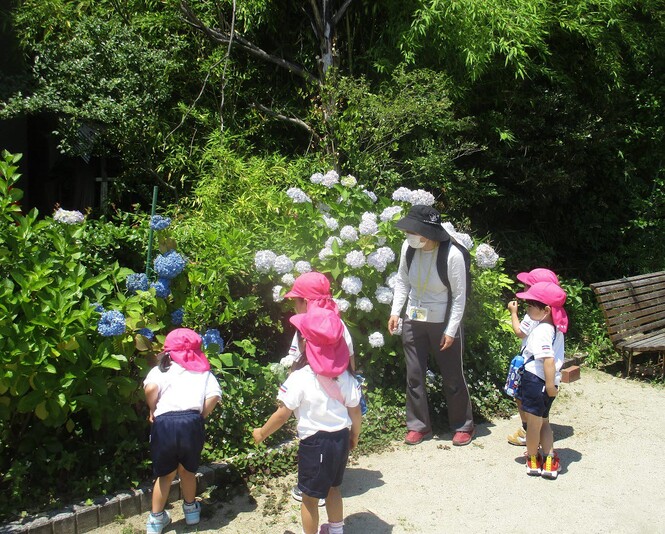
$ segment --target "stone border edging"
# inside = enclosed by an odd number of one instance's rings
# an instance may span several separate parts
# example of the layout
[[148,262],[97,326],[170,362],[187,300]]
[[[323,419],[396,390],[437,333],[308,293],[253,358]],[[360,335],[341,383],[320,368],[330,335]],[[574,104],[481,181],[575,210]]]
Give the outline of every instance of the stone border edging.
[[[59,510],[0,525],[0,534],[82,534],[114,522],[119,515],[126,518],[141,514],[151,510],[151,503],[152,487],[147,486],[139,489],[116,493],[111,497],[103,497],[94,500],[92,505],[78,504]],[[197,496],[209,487],[218,484],[230,470],[230,464],[225,462],[216,462],[200,467],[196,475],[197,479]],[[180,484],[177,478],[173,481],[167,501],[169,503],[180,500]]]

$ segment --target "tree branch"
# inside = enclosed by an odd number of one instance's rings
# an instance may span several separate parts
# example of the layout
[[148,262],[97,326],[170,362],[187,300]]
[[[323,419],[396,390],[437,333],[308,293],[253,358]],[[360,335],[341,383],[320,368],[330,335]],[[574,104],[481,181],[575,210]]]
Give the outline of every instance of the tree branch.
[[321,81],[315,76],[301,66],[284,59],[268,53],[250,41],[234,32],[232,35],[221,30],[205,25],[194,13],[186,0],[181,0],[181,10],[186,18],[186,22],[196,29],[208,36],[211,40],[223,44],[228,45],[232,42],[236,46],[249,54],[262,60],[279,66],[315,85],[320,85]]
[[275,118],[289,123],[307,131],[317,143],[322,139],[320,137],[311,126],[306,123],[302,120],[294,117],[289,117],[273,110],[259,103],[253,102],[251,106],[270,115]]
[[340,8],[335,14],[333,18],[333,22],[335,26],[336,26],[353,0],[346,0],[342,6]]

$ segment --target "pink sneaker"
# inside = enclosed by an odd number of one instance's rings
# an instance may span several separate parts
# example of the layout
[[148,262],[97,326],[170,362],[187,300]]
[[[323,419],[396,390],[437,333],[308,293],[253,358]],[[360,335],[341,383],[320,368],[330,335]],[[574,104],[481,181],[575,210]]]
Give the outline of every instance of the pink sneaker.
[[452,441],[454,446],[463,446],[469,444],[472,440],[475,434],[475,425],[471,431],[460,431],[456,432],[454,436]]
[[421,432],[409,430],[405,437],[405,443],[412,445],[416,445],[420,443],[425,440],[432,439],[432,432],[430,431],[425,432]]

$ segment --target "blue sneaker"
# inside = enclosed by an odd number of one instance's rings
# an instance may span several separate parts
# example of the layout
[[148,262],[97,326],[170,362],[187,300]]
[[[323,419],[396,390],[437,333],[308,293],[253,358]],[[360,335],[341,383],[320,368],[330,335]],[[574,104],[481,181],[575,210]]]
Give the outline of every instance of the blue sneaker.
[[164,511],[156,517],[151,513],[149,514],[146,526],[146,530],[147,534],[161,534],[164,528],[170,524],[171,520],[170,515],[165,511]]
[[189,504],[183,503],[183,510],[185,518],[186,525],[197,525],[200,521],[201,504],[197,501],[193,502],[195,503]]

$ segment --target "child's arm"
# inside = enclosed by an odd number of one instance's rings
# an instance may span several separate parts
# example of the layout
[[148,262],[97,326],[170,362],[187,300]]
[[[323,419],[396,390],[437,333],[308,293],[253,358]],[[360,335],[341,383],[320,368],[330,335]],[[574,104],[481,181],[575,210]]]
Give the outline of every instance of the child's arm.
[[352,426],[350,432],[350,449],[354,449],[357,445],[359,440],[359,436],[361,431],[362,417],[360,405],[353,407],[347,407],[347,410],[352,421]]
[[145,394],[146,402],[150,412],[149,417],[149,421],[152,423],[154,420],[154,413],[158,399],[159,395],[159,387],[156,383],[151,383],[144,386],[144,390]]
[[216,395],[205,399],[201,414],[203,418],[207,418],[207,417],[213,410],[219,402],[221,398],[220,396]]
[[255,428],[252,433],[255,443],[259,444],[276,431],[283,426],[290,417],[293,412],[284,405],[280,404],[279,408],[275,411],[264,425],[260,428]]
[[558,391],[555,385],[555,377],[556,373],[555,362],[553,357],[543,358],[544,373],[545,377],[546,391],[549,397],[556,397]]
[[520,328],[520,321],[518,315],[518,306],[517,301],[513,300],[508,303],[507,307],[510,312],[511,316],[511,322],[514,333],[521,339],[525,339],[526,335]]

